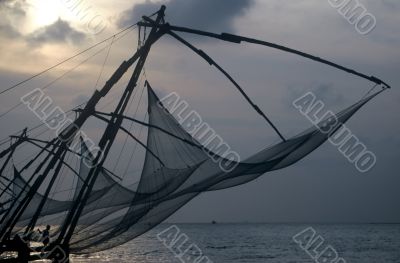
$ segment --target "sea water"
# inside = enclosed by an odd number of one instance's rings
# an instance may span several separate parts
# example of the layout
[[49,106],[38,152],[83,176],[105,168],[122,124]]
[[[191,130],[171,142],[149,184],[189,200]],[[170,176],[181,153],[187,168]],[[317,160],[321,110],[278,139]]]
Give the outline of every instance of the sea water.
[[[231,263],[249,263],[268,262],[275,263],[282,262],[286,263],[319,262],[317,258],[299,245],[293,238],[297,234],[312,228],[315,232],[315,237],[321,237],[323,242],[317,251],[321,251],[330,245],[344,261],[339,262],[358,263],[400,263],[400,225],[396,224],[178,224],[174,225],[168,224],[162,224],[144,235],[119,247],[92,255],[73,257],[72,263],[123,262],[142,263],[169,262],[194,263],[196,258],[204,260],[200,263],[216,262]],[[165,235],[168,231],[176,237],[187,237],[186,241],[182,243],[182,247],[178,250],[178,243],[174,247]],[[185,257],[178,253],[191,245],[193,257]],[[194,245],[198,248],[194,253]]]

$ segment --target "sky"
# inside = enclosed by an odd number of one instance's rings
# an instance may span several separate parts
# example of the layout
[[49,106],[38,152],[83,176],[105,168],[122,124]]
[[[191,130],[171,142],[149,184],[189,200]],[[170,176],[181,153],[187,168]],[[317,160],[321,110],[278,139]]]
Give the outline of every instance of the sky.
[[[393,87],[370,102],[348,122],[348,128],[378,158],[375,166],[369,172],[361,173],[331,143],[326,143],[303,160],[285,169],[268,173],[248,184],[225,190],[201,194],[167,220],[173,222],[270,222],[400,222],[399,191],[400,124],[398,115],[400,103],[400,55],[399,51],[400,41],[400,3],[396,0],[358,0],[376,19],[376,27],[366,35],[361,34],[327,0],[224,0],[113,1],[35,0],[0,0],[0,90],[4,90],[12,85],[57,63],[139,21],[142,15],[155,13],[161,4],[167,5],[166,20],[172,24],[216,32],[229,32],[277,43],[325,58],[367,74],[379,77]],[[307,92],[313,92],[329,110],[337,111],[357,101],[374,85],[370,82],[309,60],[269,48],[245,44],[239,45],[182,34],[189,41],[205,51],[226,69],[241,84],[248,94],[273,121],[285,136],[292,136],[313,125],[291,103]],[[146,76],[160,97],[175,90],[243,159],[280,140],[275,133],[252,109],[228,81],[188,49],[166,36],[154,45],[146,65]],[[101,47],[105,50],[45,90],[57,106],[67,110],[87,100],[96,88],[100,88],[120,63],[131,56],[137,47],[137,29],[117,41],[108,49],[109,40]],[[19,102],[22,96],[37,87],[42,87],[82,61],[86,57],[78,56],[28,83],[0,95],[0,116]],[[32,127],[41,122],[32,112],[22,106],[1,117],[1,139],[28,126]],[[95,137],[101,132],[102,126],[93,123],[87,125],[88,135]],[[110,102],[115,101],[123,86],[124,79],[116,92],[112,92]],[[106,99],[104,108],[110,112],[112,108]]]

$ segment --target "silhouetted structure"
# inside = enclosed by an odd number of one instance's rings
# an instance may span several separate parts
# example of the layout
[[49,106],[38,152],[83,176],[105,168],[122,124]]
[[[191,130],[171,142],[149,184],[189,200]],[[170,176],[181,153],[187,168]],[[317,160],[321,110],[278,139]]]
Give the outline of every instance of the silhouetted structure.
[[[317,127],[313,127],[294,137],[286,138],[229,74],[204,52],[183,39],[175,32],[184,32],[236,43],[246,42],[275,48],[317,61],[366,79],[382,86],[383,90],[390,87],[378,78],[368,76],[336,64],[308,54],[264,41],[224,33],[217,34],[170,25],[164,21],[164,5],[156,14],[155,20],[145,16],[138,26],[151,29],[132,57],[122,63],[101,90],[96,90],[84,107],[76,110],[79,114],[72,124],[65,128],[59,136],[49,141],[41,141],[29,136],[27,129],[20,136],[13,136],[14,142],[9,148],[0,153],[0,157],[4,162],[1,168],[1,177],[5,178],[5,167],[9,166],[15,149],[28,142],[42,149],[19,170],[13,165],[13,178],[3,185],[1,197],[7,199],[2,203],[0,237],[1,244],[0,252],[17,251],[19,259],[1,259],[5,262],[25,262],[42,258],[52,259],[56,262],[67,262],[70,253],[90,253],[105,250],[127,242],[153,228],[201,192],[223,189],[246,183],[268,172],[286,167],[298,161],[325,142],[332,133],[326,134]],[[225,159],[202,145],[179,124],[163,105],[147,81],[149,122],[145,123],[123,114],[137,84],[152,45],[166,33],[188,47],[227,77],[249,103],[266,121],[283,141],[238,163]],[[78,179],[72,199],[65,201],[59,201],[51,198],[50,193],[61,170],[68,165],[65,158],[83,125],[92,117],[96,117],[107,124],[98,145],[101,150],[95,156],[90,153],[84,141],[81,141],[81,153],[73,152],[81,158],[80,171],[74,171]],[[132,188],[124,187],[115,179],[115,175],[104,167],[105,160],[112,157],[109,152],[119,131],[124,132],[146,149],[145,161],[139,182]],[[96,106],[102,98],[106,97],[112,88],[134,63],[135,66],[130,80],[113,113],[98,112]],[[32,231],[38,226],[38,221],[52,215],[58,215],[50,231],[51,243],[43,247],[30,245],[33,241]],[[379,91],[361,100],[337,114],[338,123],[332,125],[329,120],[324,120],[317,125],[322,128],[330,124],[334,132],[366,103],[382,91]],[[147,127],[148,134],[146,143],[142,143],[130,132],[121,126],[123,120],[129,120]],[[32,171],[29,179],[25,180],[21,174],[25,171]],[[221,162],[232,169],[221,169]],[[43,194],[38,191],[41,187],[45,189]]]

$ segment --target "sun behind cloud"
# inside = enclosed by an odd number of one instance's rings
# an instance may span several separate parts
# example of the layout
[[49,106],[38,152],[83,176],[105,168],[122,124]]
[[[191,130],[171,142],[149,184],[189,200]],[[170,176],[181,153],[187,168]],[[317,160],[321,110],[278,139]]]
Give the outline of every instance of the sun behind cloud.
[[62,17],[63,9],[60,1],[54,0],[29,0],[30,8],[30,14],[31,20],[30,27],[35,28],[42,27],[53,23],[58,20],[61,15]]

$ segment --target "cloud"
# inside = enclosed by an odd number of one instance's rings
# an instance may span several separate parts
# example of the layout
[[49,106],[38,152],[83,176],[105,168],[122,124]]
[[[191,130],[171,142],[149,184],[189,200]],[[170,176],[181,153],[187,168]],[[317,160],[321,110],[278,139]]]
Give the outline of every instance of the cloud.
[[26,14],[25,9],[26,1],[20,0],[0,0],[0,10],[9,12],[10,13],[13,15],[20,16],[25,16]]
[[85,38],[85,34],[71,27],[69,23],[59,18],[57,21],[50,25],[41,28],[37,30],[32,33],[27,37],[28,41],[33,44],[40,45],[46,43],[69,43],[76,44],[82,42]]
[[[228,1],[216,0],[170,0],[161,2],[167,6],[166,15],[166,20],[172,24],[196,28],[206,30],[232,32],[234,31],[233,25],[234,19],[244,14],[246,10],[254,4],[254,0],[232,0]],[[123,12],[119,19],[118,24],[121,28],[135,23],[141,19],[142,15],[148,15],[153,13],[159,9],[161,5],[160,1],[156,3],[148,0],[145,3],[137,4],[130,9]]]
[[13,39],[21,36],[20,32],[17,30],[18,26],[18,22],[24,19],[26,15],[25,6],[26,8],[26,2],[21,0],[0,0],[0,15],[2,18],[0,21],[0,37]]
[[4,25],[0,24],[0,36],[12,39],[20,37],[21,35],[13,26],[9,25]]

